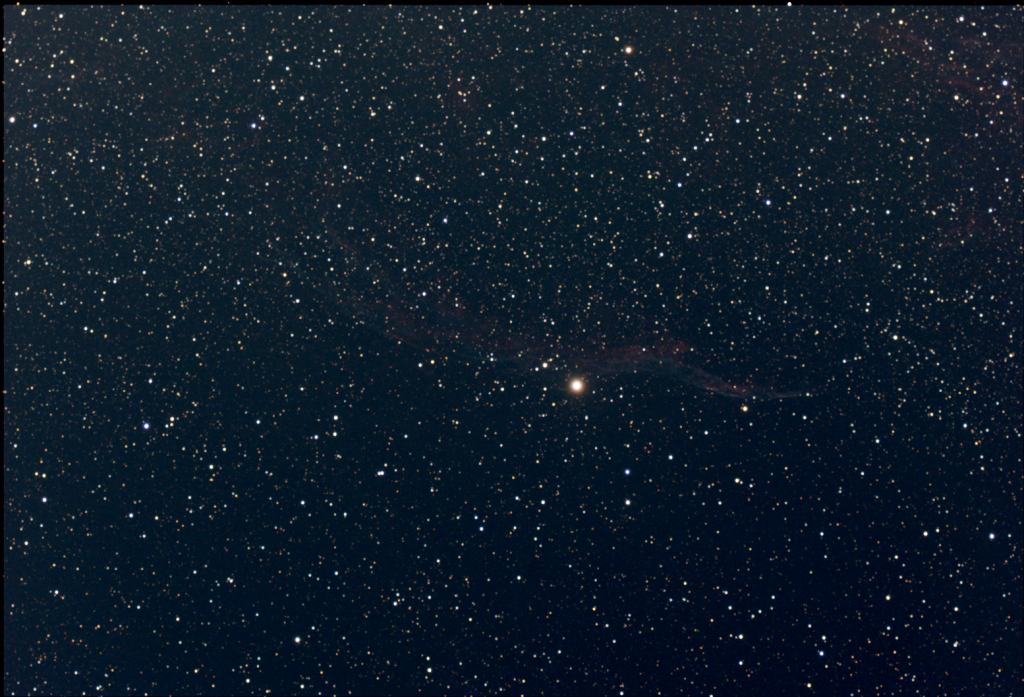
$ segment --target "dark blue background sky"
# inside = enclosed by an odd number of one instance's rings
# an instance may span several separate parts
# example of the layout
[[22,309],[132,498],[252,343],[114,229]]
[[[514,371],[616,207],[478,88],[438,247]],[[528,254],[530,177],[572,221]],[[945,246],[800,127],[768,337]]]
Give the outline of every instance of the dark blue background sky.
[[1021,694],[1022,124],[1020,9],[415,9],[5,8],[4,509],[4,693],[209,694],[799,694],[880,693]]

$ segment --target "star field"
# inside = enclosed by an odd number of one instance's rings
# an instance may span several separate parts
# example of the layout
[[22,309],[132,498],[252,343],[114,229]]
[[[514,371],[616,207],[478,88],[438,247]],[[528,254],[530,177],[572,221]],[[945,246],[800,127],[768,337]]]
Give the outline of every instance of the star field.
[[6,694],[1018,694],[1022,679],[1022,324],[1024,237],[1020,8],[6,8],[5,13],[4,689]]

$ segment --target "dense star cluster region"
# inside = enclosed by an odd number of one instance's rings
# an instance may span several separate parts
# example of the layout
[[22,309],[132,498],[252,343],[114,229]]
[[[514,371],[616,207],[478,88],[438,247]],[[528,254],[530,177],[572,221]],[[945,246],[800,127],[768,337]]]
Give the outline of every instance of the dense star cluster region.
[[1021,9],[573,8],[4,8],[4,688],[6,694],[1019,694],[1022,677],[1022,308],[1024,260]]

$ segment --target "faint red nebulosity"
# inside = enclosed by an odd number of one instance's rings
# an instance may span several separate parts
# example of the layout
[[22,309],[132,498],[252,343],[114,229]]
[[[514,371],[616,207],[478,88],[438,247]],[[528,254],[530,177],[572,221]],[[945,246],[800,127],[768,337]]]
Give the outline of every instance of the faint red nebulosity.
[[602,333],[601,339],[578,340],[489,314],[471,311],[461,299],[467,292],[443,286],[443,277],[434,277],[425,291],[397,280],[385,271],[386,264],[363,253],[363,246],[330,228],[321,240],[326,245],[324,253],[342,252],[342,260],[333,256],[322,272],[316,272],[306,253],[295,255],[278,248],[278,259],[323,296],[333,308],[384,337],[432,355],[454,355],[481,361],[506,363],[530,370],[546,364],[597,375],[630,374],[660,375],[723,396],[750,399],[772,399],[807,396],[808,392],[783,392],[765,386],[733,382],[694,365],[694,352],[688,343],[662,332],[646,335]]

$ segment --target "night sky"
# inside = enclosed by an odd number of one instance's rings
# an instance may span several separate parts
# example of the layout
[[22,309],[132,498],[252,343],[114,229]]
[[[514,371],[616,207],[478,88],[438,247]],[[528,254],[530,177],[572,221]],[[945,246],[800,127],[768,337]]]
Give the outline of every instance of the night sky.
[[1024,256],[1021,9],[512,9],[4,8],[4,691],[8,694],[1022,694],[1022,311]]

